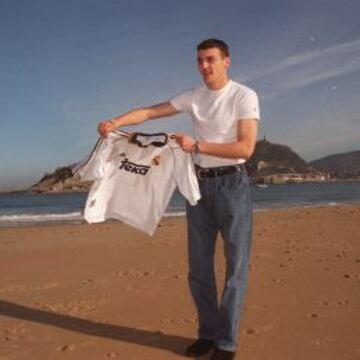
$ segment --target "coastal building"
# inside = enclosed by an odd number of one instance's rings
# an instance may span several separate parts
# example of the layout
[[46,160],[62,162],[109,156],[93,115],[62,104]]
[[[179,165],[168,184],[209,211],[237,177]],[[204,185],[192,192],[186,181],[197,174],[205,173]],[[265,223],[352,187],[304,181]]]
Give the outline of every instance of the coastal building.
[[257,172],[255,178],[255,182],[259,184],[276,184],[293,183],[316,182],[321,182],[329,180],[329,174],[323,173],[317,171],[312,169],[308,172],[299,172],[294,169],[290,167],[282,166],[277,166],[264,161],[259,161],[257,168]]

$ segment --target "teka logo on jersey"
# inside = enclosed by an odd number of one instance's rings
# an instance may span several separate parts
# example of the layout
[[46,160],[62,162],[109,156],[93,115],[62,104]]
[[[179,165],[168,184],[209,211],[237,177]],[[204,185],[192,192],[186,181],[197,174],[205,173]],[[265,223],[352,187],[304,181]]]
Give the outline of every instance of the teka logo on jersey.
[[145,176],[148,172],[150,168],[150,166],[140,165],[128,161],[128,158],[125,158],[125,159],[121,161],[121,164],[119,168],[120,170],[124,169],[126,171],[136,174]]

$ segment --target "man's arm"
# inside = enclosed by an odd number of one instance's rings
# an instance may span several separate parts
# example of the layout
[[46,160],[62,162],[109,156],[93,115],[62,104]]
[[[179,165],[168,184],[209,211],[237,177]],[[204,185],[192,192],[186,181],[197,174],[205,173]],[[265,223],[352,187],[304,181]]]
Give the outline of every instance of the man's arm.
[[144,122],[150,119],[154,119],[168,116],[172,116],[180,112],[172,106],[170,102],[165,102],[148,107],[134,109],[130,111],[113,118],[113,119],[100,122],[98,125],[98,131],[101,136],[106,137],[108,133],[115,130],[119,127],[129,125],[136,125]]
[[[249,159],[253,153],[255,148],[257,136],[258,124],[257,119],[244,119],[238,121],[238,141],[231,143],[227,143],[223,144],[219,143],[212,143],[202,142],[197,144],[199,153],[224,158],[238,158]],[[192,152],[196,146],[196,141],[187,135],[183,134],[176,134],[176,138],[178,143],[185,152]]]

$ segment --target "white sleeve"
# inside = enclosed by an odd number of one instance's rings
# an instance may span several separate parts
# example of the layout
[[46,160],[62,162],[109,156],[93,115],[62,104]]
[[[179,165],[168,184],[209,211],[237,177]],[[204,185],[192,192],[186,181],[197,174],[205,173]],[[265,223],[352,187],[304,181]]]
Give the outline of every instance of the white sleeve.
[[94,148],[91,154],[85,159],[80,167],[77,171],[82,181],[92,181],[100,179],[104,176],[104,168],[105,162],[109,154],[110,149],[111,149],[109,137],[105,139],[99,139]]
[[181,112],[189,112],[191,108],[191,104],[193,99],[193,90],[189,90],[181,93],[175,96],[169,100],[172,106],[177,110]]
[[260,116],[259,103],[258,97],[255,91],[249,89],[245,95],[241,96],[238,100],[236,104],[237,108],[237,119],[247,119],[254,118],[258,120],[260,120]]
[[191,154],[185,153],[179,148],[173,148],[174,160],[174,178],[177,185],[181,193],[189,202],[193,206],[197,204],[197,202],[201,197],[197,178],[196,176]]

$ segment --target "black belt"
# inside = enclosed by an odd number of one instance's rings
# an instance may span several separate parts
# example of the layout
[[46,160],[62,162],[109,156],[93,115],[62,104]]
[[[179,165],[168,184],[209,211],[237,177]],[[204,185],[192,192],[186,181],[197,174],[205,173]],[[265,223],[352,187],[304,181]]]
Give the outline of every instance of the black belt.
[[244,164],[241,164],[226,166],[219,167],[203,168],[195,164],[195,169],[196,175],[198,179],[207,178],[213,178],[219,176],[228,175],[233,173],[246,171]]

